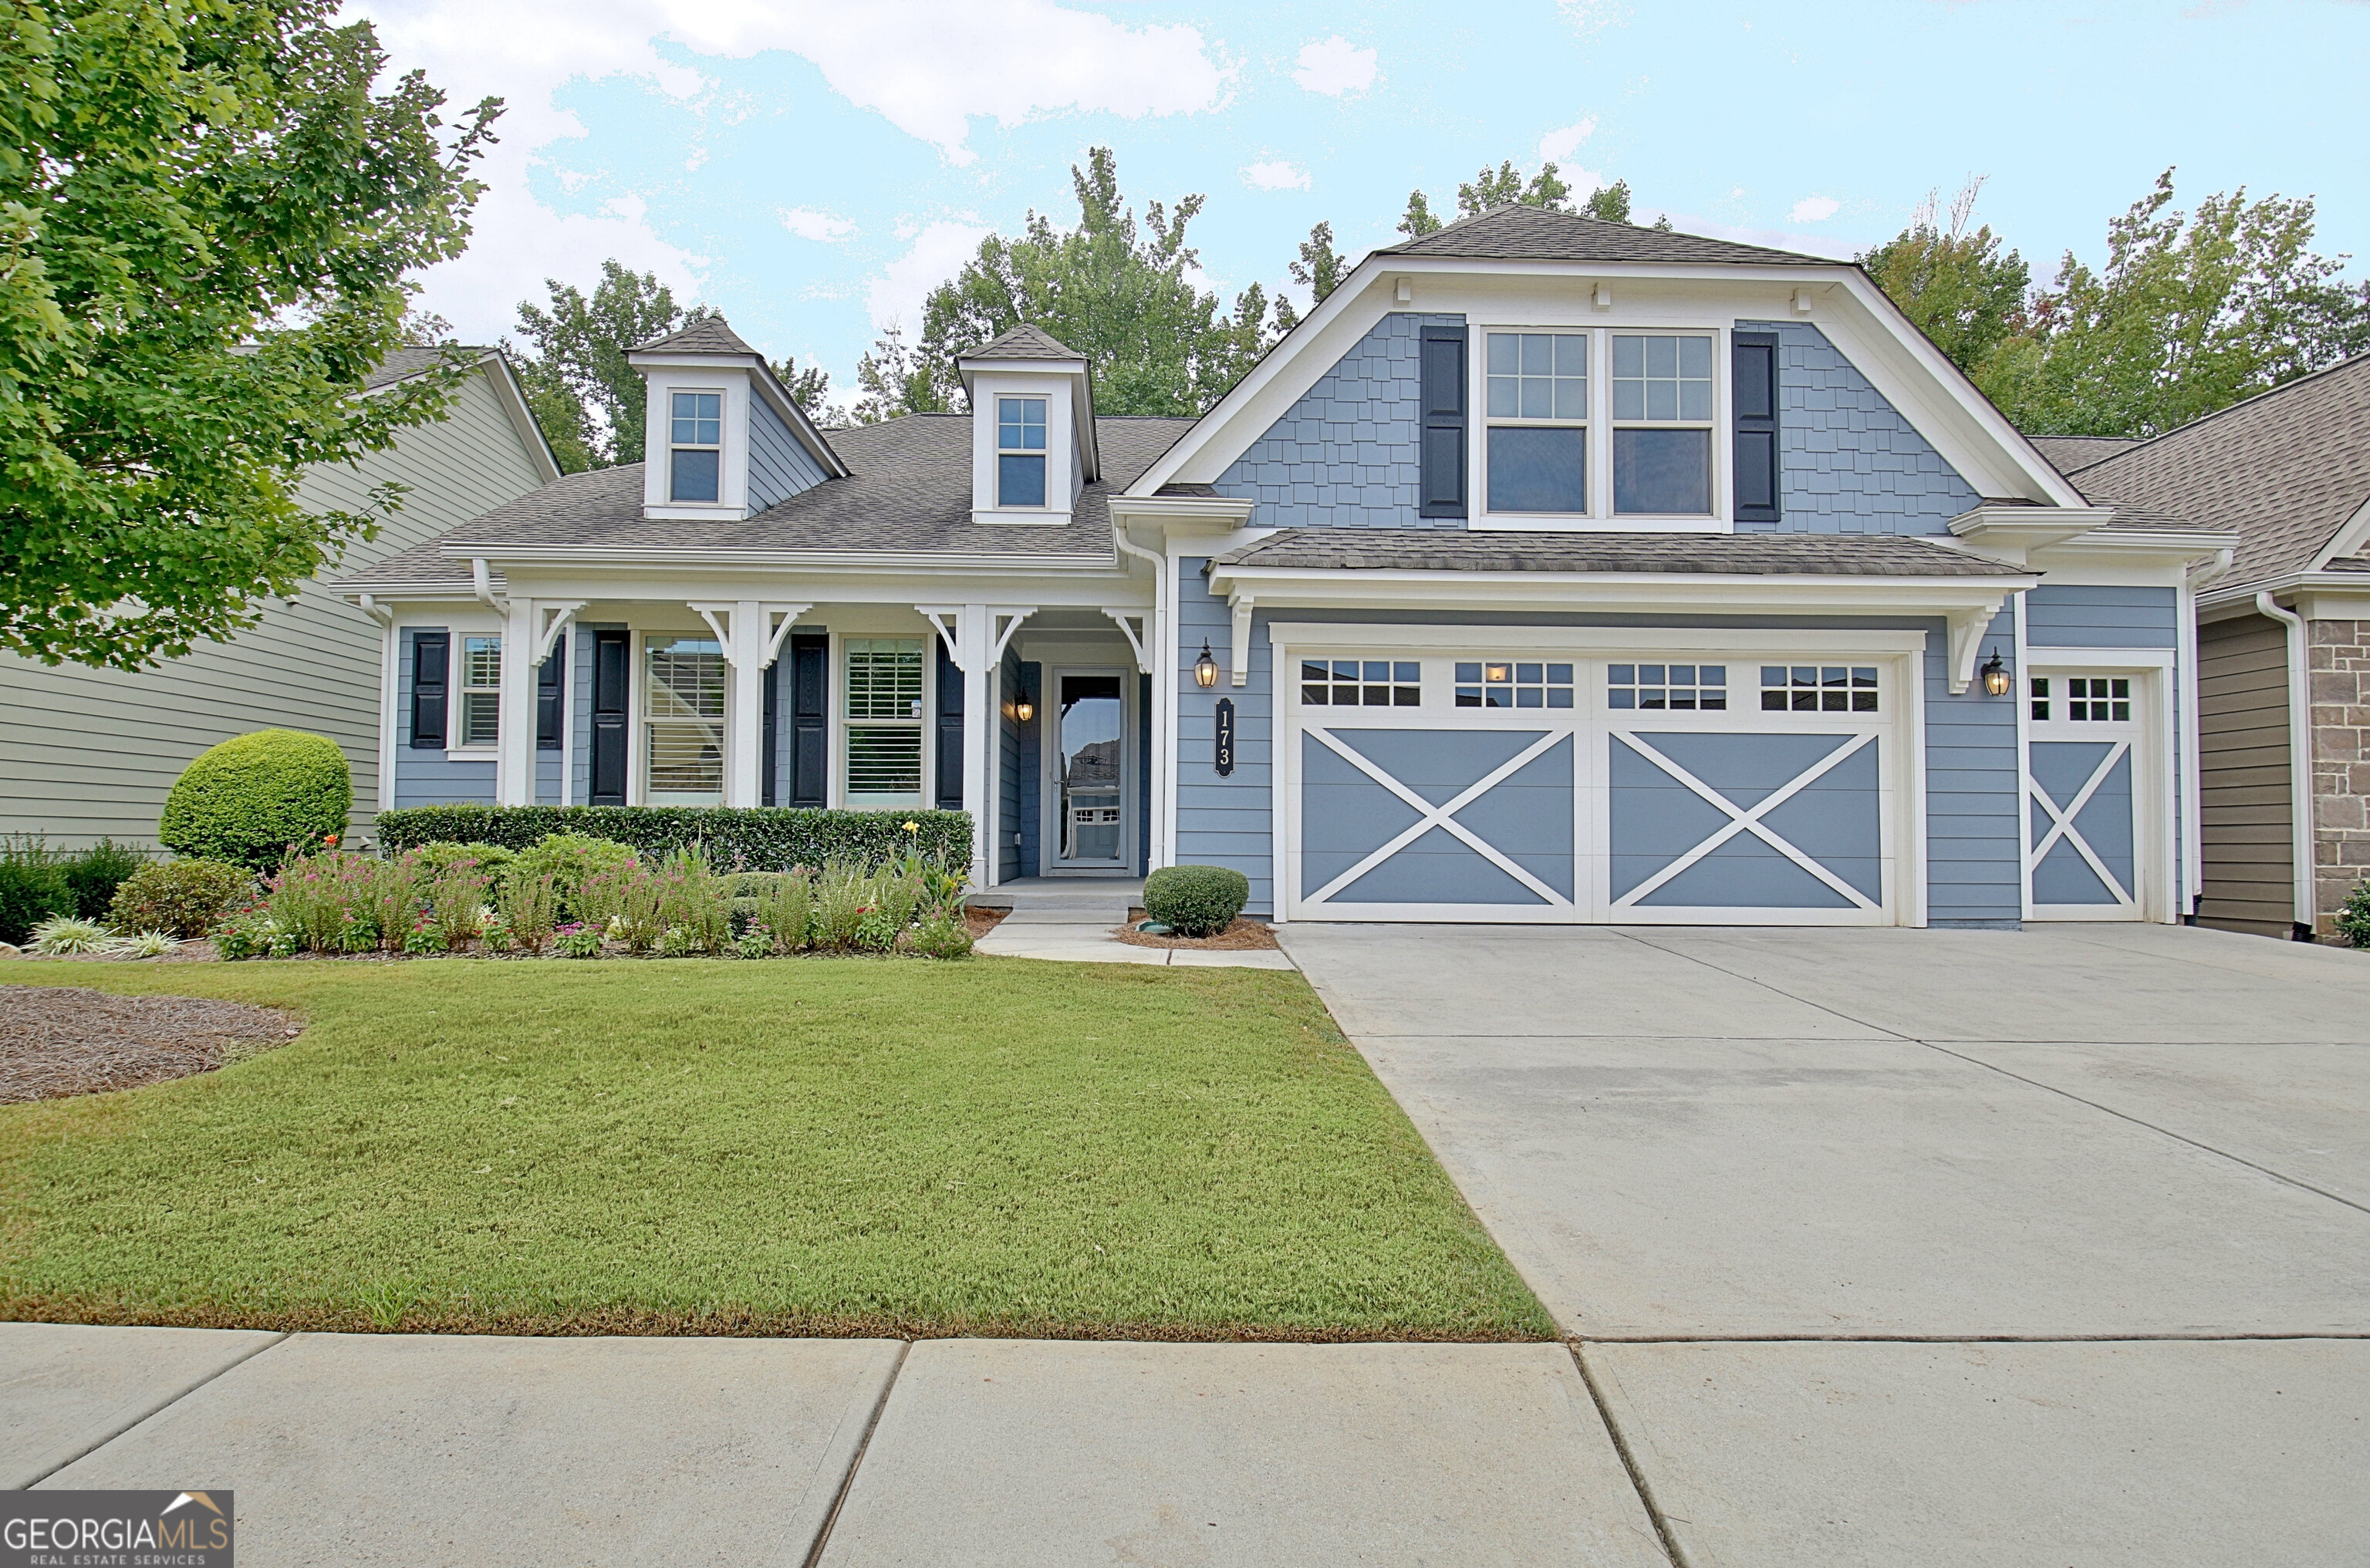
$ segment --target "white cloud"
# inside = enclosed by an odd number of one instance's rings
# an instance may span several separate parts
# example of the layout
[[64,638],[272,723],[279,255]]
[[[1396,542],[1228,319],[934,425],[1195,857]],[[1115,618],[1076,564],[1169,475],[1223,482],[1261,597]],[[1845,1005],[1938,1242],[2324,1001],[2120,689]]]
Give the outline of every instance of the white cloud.
[[1790,211],[1789,221],[1796,223],[1820,223],[1834,216],[1840,209],[1841,203],[1835,200],[1825,196],[1812,196],[1798,201]]
[[1375,78],[1377,54],[1374,49],[1360,49],[1337,35],[1322,40],[1307,42],[1301,49],[1293,79],[1302,87],[1313,92],[1336,97],[1366,89]]
[[857,232],[857,225],[853,222],[827,213],[802,207],[784,210],[777,213],[783,226],[793,235],[805,239],[827,243],[843,241]]
[[869,282],[867,299],[869,315],[876,330],[902,321],[911,334],[917,329],[923,303],[932,289],[951,277],[975,255],[981,241],[994,230],[974,221],[938,221],[920,226],[907,253],[888,264],[881,276]]
[[1629,18],[1629,10],[1612,0],[1558,0],[1559,8],[1576,34],[1584,40],[1610,28],[1625,25]]
[[1246,182],[1258,189],[1270,191],[1287,189],[1310,189],[1312,182],[1310,175],[1288,162],[1278,160],[1255,163],[1245,167],[1241,172]]
[[1570,157],[1582,143],[1593,134],[1597,123],[1595,117],[1588,116],[1573,125],[1552,132],[1542,137],[1537,147],[1537,155],[1543,161],[1561,162]]

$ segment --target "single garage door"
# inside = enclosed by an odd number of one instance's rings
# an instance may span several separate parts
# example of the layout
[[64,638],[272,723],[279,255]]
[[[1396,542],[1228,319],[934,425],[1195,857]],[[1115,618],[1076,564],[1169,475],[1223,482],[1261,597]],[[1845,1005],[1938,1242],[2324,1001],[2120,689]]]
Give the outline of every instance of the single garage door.
[[1863,647],[1813,658],[1796,648],[1705,653],[1377,649],[1340,643],[1283,649],[1297,678],[1285,697],[1280,751],[1287,920],[1841,924],[1900,923],[1904,907],[1906,750],[1915,654]]

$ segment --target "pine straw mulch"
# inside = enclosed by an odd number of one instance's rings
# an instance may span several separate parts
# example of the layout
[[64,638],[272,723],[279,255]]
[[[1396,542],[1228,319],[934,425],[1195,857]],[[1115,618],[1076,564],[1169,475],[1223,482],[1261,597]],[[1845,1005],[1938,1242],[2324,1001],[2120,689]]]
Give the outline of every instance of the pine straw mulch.
[[1210,950],[1276,950],[1280,946],[1271,927],[1261,921],[1237,917],[1222,932],[1208,937],[1159,936],[1140,933],[1131,923],[1115,929],[1113,935],[1123,944],[1150,947]]
[[186,997],[117,995],[81,988],[0,985],[0,1103],[18,1103],[133,1088],[201,1073],[294,1038],[302,1025],[283,1013],[236,1002]]

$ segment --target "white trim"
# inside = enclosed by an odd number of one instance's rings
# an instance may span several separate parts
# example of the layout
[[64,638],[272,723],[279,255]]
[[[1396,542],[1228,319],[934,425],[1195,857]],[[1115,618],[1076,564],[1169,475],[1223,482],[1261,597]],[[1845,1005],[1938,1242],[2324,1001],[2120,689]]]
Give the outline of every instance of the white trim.
[[[2177,655],[2169,649],[2063,648],[2043,646],[2028,647],[2029,664],[2019,680],[2020,749],[2019,786],[2026,799],[2019,811],[2024,918],[2037,922],[2129,919],[2156,923],[2178,923],[2180,912],[2176,809],[2180,782],[2171,761]],[[2030,771],[2035,744],[2128,739],[2132,761],[2134,883],[2130,898],[2114,905],[2043,905],[2033,898],[2031,876],[2047,845],[2035,846],[2031,808],[2038,786]],[[2065,695],[2053,685],[2051,720],[2036,721],[2030,716],[2031,678],[2123,672],[2136,678],[2132,721],[2077,726],[2057,716]],[[2115,879],[2100,875],[2111,892]],[[2088,862],[2088,845],[2077,844]]]
[[1699,651],[1708,653],[1768,651],[1845,652],[1901,656],[1923,654],[1928,634],[1917,628],[1830,630],[1735,627],[1675,628],[1592,625],[1559,626],[1337,624],[1271,621],[1267,628],[1271,646],[1280,648],[1300,647],[1352,649],[1520,649],[1565,650],[1589,657],[1624,652]]
[[[1138,807],[1142,780],[1136,770],[1144,765],[1136,735],[1140,726],[1136,671],[1111,664],[1061,664],[1042,659],[1037,718],[1040,724],[1040,876],[1088,876],[1127,872],[1134,865],[1142,831]],[[1060,855],[1060,681],[1068,676],[1112,676],[1118,680],[1121,704],[1120,738],[1122,747],[1118,785],[1121,811],[1119,853],[1115,860],[1064,863]]]
[[2037,575],[2019,573],[1981,577],[1891,578],[1850,576],[1495,572],[1400,570],[1337,570],[1214,565],[1209,578],[1212,593],[1231,601],[1252,597],[1267,604],[1303,607],[1527,610],[1563,613],[1608,610],[1680,613],[1949,615],[1977,611],[1994,616],[2007,595],[2039,584]]
[[[1152,672],[1152,661],[1147,650],[1145,638],[1146,629],[1153,617],[1144,611],[1104,608],[1103,613],[1119,627],[1132,649],[1139,673],[1148,674]],[[1132,627],[1130,618],[1140,624]]]
[[397,625],[391,612],[381,620],[381,705],[376,795],[374,815],[395,807],[397,781],[399,671],[403,627]]
[[2291,778],[2291,841],[2294,922],[2317,931],[2318,902],[2316,794],[2312,765],[2314,727],[2309,694],[2307,631],[2303,616],[2279,606],[2272,591],[2262,591],[2254,596],[2257,611],[2285,627],[2287,718]]
[[1750,808],[1740,808],[1649,741],[1634,728],[1614,728],[1609,731],[1704,801],[1728,815],[1730,822],[1610,904],[1610,910],[1625,911],[1730,841],[1748,831],[1861,910],[1878,910],[1882,908],[1766,826],[1762,818],[1858,752],[1877,742],[1881,731],[1870,728],[1840,746]]

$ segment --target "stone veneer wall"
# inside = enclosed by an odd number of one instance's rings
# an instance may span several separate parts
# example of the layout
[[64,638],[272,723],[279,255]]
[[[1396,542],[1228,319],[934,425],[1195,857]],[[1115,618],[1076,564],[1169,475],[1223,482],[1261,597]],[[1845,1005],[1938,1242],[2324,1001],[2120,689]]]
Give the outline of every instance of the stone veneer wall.
[[2370,621],[2312,621],[2307,624],[2310,704],[2313,741],[2317,934],[2334,935],[2333,917],[2358,883],[2370,875]]

